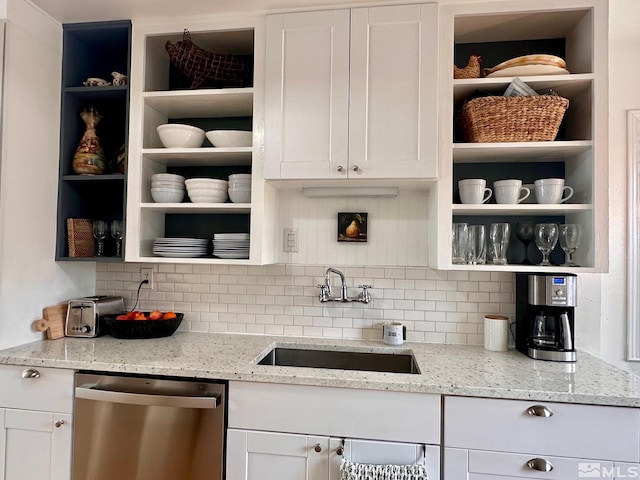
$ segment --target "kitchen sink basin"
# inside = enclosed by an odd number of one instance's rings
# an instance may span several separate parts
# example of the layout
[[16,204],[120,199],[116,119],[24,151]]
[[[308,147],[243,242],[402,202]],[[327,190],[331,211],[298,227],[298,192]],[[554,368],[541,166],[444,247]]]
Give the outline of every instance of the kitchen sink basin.
[[257,363],[263,365],[351,370],[415,374],[421,373],[412,353],[406,350],[402,353],[388,353],[357,351],[350,351],[275,347],[263,358]]

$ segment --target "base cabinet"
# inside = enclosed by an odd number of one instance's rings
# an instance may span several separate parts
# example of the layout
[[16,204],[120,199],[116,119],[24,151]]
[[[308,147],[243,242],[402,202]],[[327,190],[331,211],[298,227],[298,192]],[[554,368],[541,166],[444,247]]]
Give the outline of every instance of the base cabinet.
[[23,480],[27,479],[50,480],[70,480],[71,474],[72,415],[48,412],[8,409],[0,409],[0,471],[2,480]]

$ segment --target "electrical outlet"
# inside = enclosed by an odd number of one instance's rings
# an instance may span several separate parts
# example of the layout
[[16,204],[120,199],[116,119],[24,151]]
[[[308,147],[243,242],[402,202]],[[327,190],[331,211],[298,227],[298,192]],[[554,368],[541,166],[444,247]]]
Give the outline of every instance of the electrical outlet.
[[155,290],[155,286],[153,274],[153,269],[151,268],[142,268],[141,271],[141,281],[146,279],[150,283],[142,285],[142,288],[147,288],[153,290]]

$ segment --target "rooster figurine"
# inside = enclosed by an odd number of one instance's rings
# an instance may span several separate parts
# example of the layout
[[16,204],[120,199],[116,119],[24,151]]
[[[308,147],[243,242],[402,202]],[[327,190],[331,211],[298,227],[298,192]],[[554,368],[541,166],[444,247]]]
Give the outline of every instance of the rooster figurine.
[[469,58],[468,64],[464,68],[459,68],[454,65],[454,79],[459,79],[480,78],[480,65],[482,61],[480,55],[473,54]]

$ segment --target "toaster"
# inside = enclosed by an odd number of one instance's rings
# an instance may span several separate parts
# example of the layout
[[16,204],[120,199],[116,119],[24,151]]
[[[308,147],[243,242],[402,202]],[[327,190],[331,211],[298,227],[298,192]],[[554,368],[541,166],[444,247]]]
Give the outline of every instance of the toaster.
[[68,307],[65,328],[65,335],[69,337],[78,337],[93,338],[107,333],[102,317],[109,314],[118,314],[125,311],[123,297],[119,296],[94,296],[70,300],[68,303]]

